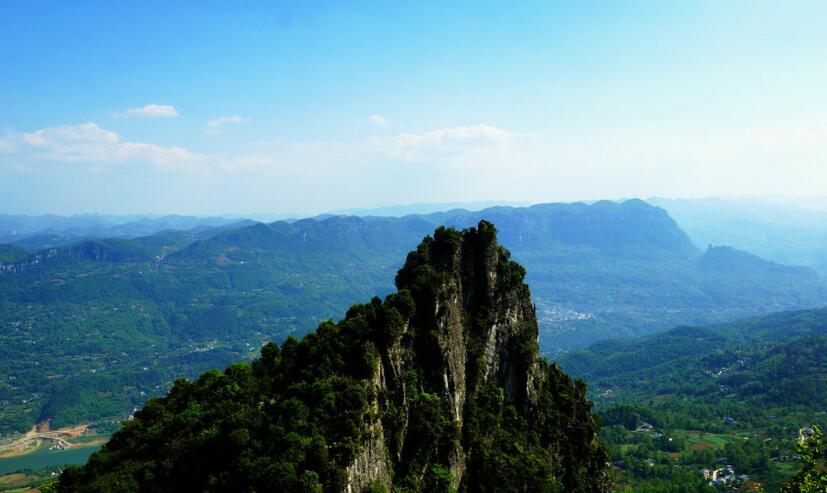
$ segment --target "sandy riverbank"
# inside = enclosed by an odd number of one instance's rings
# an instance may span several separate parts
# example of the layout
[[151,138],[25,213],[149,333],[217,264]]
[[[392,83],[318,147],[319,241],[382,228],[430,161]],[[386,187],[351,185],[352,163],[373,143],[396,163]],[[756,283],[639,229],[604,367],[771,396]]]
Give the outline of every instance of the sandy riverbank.
[[5,458],[17,457],[35,452],[47,441],[56,443],[62,446],[77,447],[83,447],[100,445],[105,442],[105,437],[97,440],[78,442],[72,442],[88,431],[88,425],[84,424],[52,430],[47,422],[35,426],[22,436],[0,442],[0,459]]

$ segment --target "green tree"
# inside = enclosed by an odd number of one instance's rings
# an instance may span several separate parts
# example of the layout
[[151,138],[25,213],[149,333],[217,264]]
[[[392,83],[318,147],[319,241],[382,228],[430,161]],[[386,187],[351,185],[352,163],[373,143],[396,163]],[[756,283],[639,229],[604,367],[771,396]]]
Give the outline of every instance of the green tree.
[[812,435],[803,439],[798,446],[798,452],[802,461],[802,466],[794,479],[782,489],[782,493],[820,493],[827,492],[827,462],[827,444],[821,431],[818,427],[814,426]]

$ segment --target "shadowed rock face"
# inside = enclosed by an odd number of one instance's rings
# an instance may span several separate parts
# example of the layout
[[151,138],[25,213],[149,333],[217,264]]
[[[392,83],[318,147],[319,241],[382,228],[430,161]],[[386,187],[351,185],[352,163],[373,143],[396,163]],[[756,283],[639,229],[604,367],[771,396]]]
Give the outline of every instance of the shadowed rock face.
[[395,279],[399,292],[367,304],[353,306],[338,324],[327,322],[302,340],[289,339],[281,346],[267,345],[252,366],[234,364],[223,373],[209,372],[195,382],[178,382],[167,397],[152,401],[82,469],[67,469],[61,480],[60,491],[106,491],[129,484],[136,491],[317,491],[357,493],[367,491],[493,491],[608,492],[604,452],[597,440],[597,423],[582,382],[575,383],[558,368],[537,356],[537,321],[522,267],[510,260],[510,254],[497,244],[495,227],[484,221],[465,231],[441,228],[412,251]]
[[[381,349],[373,382],[398,399],[383,402],[380,398],[373,405],[378,409],[396,408],[404,410],[406,427],[397,431],[395,440],[386,440],[388,451],[372,432],[361,453],[349,468],[353,480],[347,491],[356,491],[373,482],[380,482],[390,489],[393,482],[385,467],[364,467],[379,462],[379,456],[393,464],[393,470],[408,469],[422,453],[421,447],[432,446],[408,437],[408,425],[411,403],[407,396],[422,391],[439,395],[444,401],[459,439],[451,442],[441,457],[451,473],[451,486],[458,489],[467,483],[466,476],[476,473],[469,466],[474,440],[463,430],[466,420],[476,420],[474,402],[483,389],[500,389],[503,406],[511,406],[529,419],[539,404],[538,399],[549,373],[560,371],[540,360],[536,351],[537,321],[527,286],[522,282],[525,270],[511,260],[508,252],[497,245],[495,228],[484,220],[479,226],[460,233],[454,230],[438,229],[433,239],[427,238],[416,251],[411,253],[397,277],[397,288],[412,292],[416,308],[399,341]],[[418,371],[422,376],[419,389],[407,388],[402,375]],[[602,464],[594,463],[595,492],[606,485],[600,480]],[[389,429],[380,417],[368,425],[373,432]]]

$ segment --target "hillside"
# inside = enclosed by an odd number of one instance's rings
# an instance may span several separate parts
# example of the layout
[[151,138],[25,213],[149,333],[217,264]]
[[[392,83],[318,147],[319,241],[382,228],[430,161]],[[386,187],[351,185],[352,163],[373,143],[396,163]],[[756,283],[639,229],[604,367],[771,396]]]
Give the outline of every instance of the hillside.
[[[604,433],[614,461],[624,461],[617,478],[639,485],[640,491],[672,491],[665,484],[680,482],[696,484],[702,492],[705,481],[695,472],[703,467],[714,468],[718,457],[723,457],[739,471],[768,486],[767,491],[775,491],[795,468],[796,443],[802,430],[814,424],[824,425],[827,411],[827,309],[781,313],[727,324],[703,327],[679,327],[664,333],[633,340],[600,342],[588,349],[573,352],[561,358],[560,363],[565,370],[588,381],[606,427]],[[644,423],[654,426],[654,431],[636,432]],[[647,459],[659,463],[658,470],[646,465]]]
[[526,280],[534,295],[540,327],[540,350],[550,356],[604,339],[652,333],[682,323],[721,321],[778,310],[819,306],[827,297],[824,281],[810,270],[783,266],[725,249],[700,253],[664,211],[636,200],[622,203],[547,204],[526,208],[500,207],[477,212],[457,211],[399,218],[339,217],[165,232],[135,239],[95,239],[20,257],[20,250],[10,249],[11,260],[0,261],[0,397],[0,432],[28,430],[35,422],[50,419],[55,427],[93,420],[120,418],[152,396],[168,390],[176,375],[192,376],[235,360],[252,358],[266,340],[283,341],[289,334],[302,335],[362,299],[393,292],[393,278],[406,252],[441,223],[463,229],[487,218],[497,221],[503,243],[528,270]]
[[[827,335],[827,310],[822,309],[779,313],[726,324],[701,327],[679,327],[666,332],[638,339],[605,341],[586,349],[573,352],[559,359],[561,365],[574,374],[587,379],[598,388],[618,386],[635,395],[682,392],[700,395],[705,391],[718,392],[721,381],[742,397],[767,398],[766,393],[758,390],[771,383],[777,394],[781,389],[781,372],[798,373],[819,378],[823,387],[815,388],[825,397],[812,400],[800,393],[801,399],[809,400],[817,407],[827,407],[827,368],[822,375],[822,358],[808,357],[805,362],[794,363],[796,355],[820,346]],[[725,367],[729,369],[714,379],[709,378],[708,371]],[[648,387],[644,392],[636,382],[640,379],[646,380]],[[796,372],[797,364],[810,364],[811,368]],[[748,378],[744,374],[759,370],[758,374]],[[792,358],[788,360],[776,360],[780,355]],[[796,350],[806,341],[809,347]],[[749,358],[749,364],[735,362]],[[786,394],[795,394],[791,388]],[[613,399],[622,398],[614,394]]]
[[10,263],[15,262],[24,258],[27,256],[27,251],[21,247],[11,244],[0,244],[0,262],[5,262]]
[[283,345],[267,344],[252,365],[237,362],[222,373],[210,371],[194,382],[179,380],[166,397],[152,400],[82,468],[68,468],[60,478],[58,492],[136,491],[155,492],[182,491],[493,491],[607,492],[603,450],[596,439],[597,425],[585,396],[585,387],[539,357],[536,342],[538,328],[523,271],[496,242],[495,229],[483,221],[477,228],[461,232],[440,228],[412,251],[396,277],[398,292],[368,304],[352,306],[340,323],[327,322],[301,340],[289,338]]
[[0,214],[0,244],[12,243],[31,251],[68,245],[77,241],[110,238],[120,238],[129,239],[156,234],[163,231],[200,229],[226,226],[238,223],[237,219],[217,217],[201,217],[174,215],[160,216],[127,216],[88,214],[69,216],[46,215],[34,216]]
[[542,204],[527,208],[498,207],[475,213],[448,212],[430,217],[456,227],[465,227],[480,219],[490,220],[500,228],[502,241],[528,270],[527,280],[533,291],[541,327],[541,349],[548,354],[585,347],[599,340],[639,336],[682,324],[699,324],[732,320],[775,311],[822,306],[827,302],[825,283],[814,271],[764,261],[745,252],[714,248],[700,252],[666,211],[636,199],[619,203],[603,201],[592,204]]
[[[542,204],[526,208],[497,207],[475,212],[458,210],[399,218],[357,217],[350,216],[261,225],[200,241],[173,257],[170,262],[203,261],[202,269],[233,261],[235,268],[259,255],[293,257],[300,251],[306,258],[292,265],[303,267],[289,275],[299,277],[316,268],[334,283],[339,282],[337,272],[356,261],[361,262],[359,278],[375,270],[375,275],[358,284],[365,291],[390,292],[390,272],[399,265],[392,260],[403,254],[418,238],[440,224],[465,229],[484,219],[498,225],[503,242],[528,269],[528,283],[533,288],[539,312],[543,351],[551,354],[610,338],[636,336],[681,323],[704,323],[727,320],[786,309],[820,306],[827,300],[826,284],[813,271],[784,266],[730,250],[730,255],[718,255],[723,250],[711,249],[702,255],[666,212],[636,199],[620,203],[603,201],[592,204]],[[754,262],[733,275],[733,267],[748,258]],[[326,315],[343,306],[331,306]]]
[[827,256],[824,246],[827,241],[827,211],[756,200],[714,199],[674,199],[652,198],[646,201],[667,210],[698,246],[705,247],[709,244],[726,244],[783,264],[807,266],[815,269],[822,273],[827,273]]

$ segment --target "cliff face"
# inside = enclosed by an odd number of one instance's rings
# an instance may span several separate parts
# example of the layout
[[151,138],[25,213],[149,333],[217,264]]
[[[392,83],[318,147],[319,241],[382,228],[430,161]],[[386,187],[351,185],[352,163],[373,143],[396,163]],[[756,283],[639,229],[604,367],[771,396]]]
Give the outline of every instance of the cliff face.
[[[462,236],[446,231],[437,231],[437,242],[426,241],[417,252],[411,254],[397,279],[398,288],[412,290],[417,308],[414,318],[415,334],[409,339],[407,364],[393,370],[396,375],[409,371],[411,367],[424,369],[422,387],[443,397],[447,402],[450,419],[458,429],[462,429],[466,412],[466,400],[481,384],[494,384],[503,389],[506,402],[524,405],[529,389],[530,374],[535,372],[534,361],[517,361],[516,355],[512,355],[512,339],[518,334],[534,341],[538,329],[525,285],[505,286],[511,280],[499,278],[511,274],[508,260],[496,243],[493,230],[483,223],[480,229],[467,232]],[[465,472],[468,452],[461,440],[453,443],[445,453],[455,488],[460,484]],[[385,382],[390,387],[405,386],[398,378]],[[408,410],[411,404],[404,400],[396,405]],[[434,276],[433,280],[422,281],[424,276]],[[399,354],[400,348],[394,348],[392,352]]]
[[[524,272],[496,242],[496,232],[490,224],[482,221],[477,228],[460,233],[453,230],[438,229],[434,239],[427,238],[416,251],[411,253],[397,277],[397,288],[412,292],[415,310],[398,339],[379,349],[373,385],[381,391],[371,405],[380,410],[369,426],[371,432],[361,452],[347,470],[354,472],[347,491],[358,491],[367,484],[380,483],[390,490],[394,482],[386,467],[363,467],[367,464],[390,463],[392,471],[398,471],[421,472],[420,482],[426,477],[425,471],[435,462],[447,466],[451,487],[455,489],[470,485],[483,486],[475,467],[486,466],[477,449],[496,442],[496,430],[466,429],[467,420],[474,427],[484,414],[497,421],[507,407],[527,419],[528,424],[541,413],[539,399],[550,379],[570,381],[555,367],[550,367],[539,358],[536,347],[537,323],[527,286],[523,282]],[[437,396],[444,402],[445,413],[457,436],[442,449],[430,454],[430,464],[416,459],[428,455],[434,444],[411,436],[412,396],[424,393]],[[594,432],[592,419],[580,394],[585,421],[581,423],[587,443],[582,444],[592,455],[575,459],[590,472],[592,484],[583,490],[599,491],[604,486],[601,480],[602,463]],[[401,410],[405,426],[392,433],[386,433],[384,442],[376,438],[377,432],[395,427],[385,415],[394,415]],[[548,441],[548,460],[560,460],[560,450],[567,444]],[[481,402],[492,392],[497,394],[497,404]],[[567,492],[583,486],[570,480],[565,486]],[[419,375],[414,386],[404,376]]]
[[485,222],[462,232],[441,228],[410,253],[396,280],[399,291],[384,300],[353,306],[339,324],[327,322],[301,341],[290,339],[281,346],[267,345],[252,366],[234,365],[223,374],[209,372],[196,382],[179,382],[166,398],[151,401],[84,469],[68,469],[61,479],[62,491],[103,491],[116,480],[142,491],[198,491],[253,490],[373,492],[384,491],[609,491],[604,469],[605,455],[596,438],[597,423],[585,396],[585,385],[573,382],[554,365],[550,365],[537,354],[537,322],[522,270],[497,243],[495,227]]

